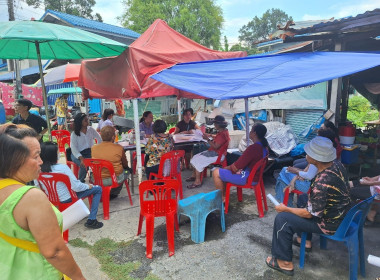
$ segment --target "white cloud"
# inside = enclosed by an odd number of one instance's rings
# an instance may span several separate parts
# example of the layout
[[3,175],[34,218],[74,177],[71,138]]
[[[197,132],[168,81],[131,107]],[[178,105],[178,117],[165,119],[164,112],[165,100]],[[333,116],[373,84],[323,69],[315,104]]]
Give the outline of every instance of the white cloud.
[[99,13],[102,17],[104,23],[106,23],[114,25],[121,26],[117,19],[118,16],[121,16],[124,10],[121,0],[97,0],[93,10],[95,13]]
[[340,18],[350,16],[355,16],[364,12],[373,10],[377,8],[380,8],[380,0],[373,0],[368,3],[368,1],[361,1],[361,3],[359,3],[352,5],[344,5],[340,6],[336,14],[336,18]]
[[312,15],[306,14],[302,16],[302,20],[304,21],[311,20],[316,20],[325,19],[320,15]]

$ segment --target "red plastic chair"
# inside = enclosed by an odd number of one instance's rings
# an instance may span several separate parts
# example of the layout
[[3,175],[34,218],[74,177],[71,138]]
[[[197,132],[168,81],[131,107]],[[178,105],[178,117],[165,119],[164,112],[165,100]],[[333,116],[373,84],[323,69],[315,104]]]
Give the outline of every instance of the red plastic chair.
[[[287,187],[284,193],[284,197],[283,204],[286,205],[288,204],[289,197],[290,191],[288,190],[291,190]],[[304,194],[305,193],[295,189],[290,192],[298,195],[297,196]],[[310,193],[311,189],[310,187],[307,193],[308,194]]]
[[[116,179],[116,175],[112,163],[109,161],[101,159],[84,159],[85,166],[92,170],[93,176],[93,184],[98,185],[102,187],[102,192],[103,212],[104,220],[109,220],[109,208],[110,194],[111,188],[118,188],[119,184]],[[104,186],[101,173],[103,168],[108,170],[111,174],[112,184],[111,186]],[[125,180],[124,183],[126,187],[128,194],[131,207],[133,204],[129,187],[128,180]]]
[[173,127],[169,129],[169,134],[173,134],[175,132],[176,128],[177,127]]
[[[183,193],[182,180],[180,167],[180,163],[183,158],[184,158],[185,152],[184,150],[175,150],[166,153],[161,157],[160,162],[158,173],[150,173],[149,180],[153,180],[153,176],[156,179],[175,179],[178,181],[179,185],[179,191],[180,199],[183,199]],[[164,174],[164,169],[165,163],[166,161],[170,161],[170,170],[169,174]]]
[[[154,180],[156,181],[148,180],[139,184],[140,206],[140,215],[137,235],[141,234],[143,220],[144,216],[146,220],[146,257],[152,260],[152,255],[154,231],[154,221],[155,217],[166,217],[166,224],[169,252],[169,256],[174,255],[175,248],[174,239],[174,226],[176,231],[179,231],[179,228],[177,218],[177,205],[178,189],[179,185],[177,180],[171,179],[166,180]],[[145,193],[150,193],[152,198],[153,199],[147,200]]]
[[[207,177],[207,168],[211,165],[221,165],[223,169],[224,168],[227,166],[227,159],[226,154],[227,156],[227,151],[229,143],[229,141],[223,145],[218,151],[218,157],[216,161],[208,166],[204,170],[201,174],[201,176],[200,178],[202,183],[204,177]],[[224,158],[222,162],[222,157],[224,154]],[[211,174],[210,175],[211,177]]]
[[[51,135],[56,138],[59,150],[59,152],[64,152],[65,154],[65,144],[62,143],[62,139],[68,137],[70,139],[70,132],[66,130],[53,130],[52,132],[51,130]],[[70,144],[70,140],[69,141]]]
[[[269,210],[268,209],[266,199],[265,190],[263,180],[263,175],[264,171],[268,158],[267,156],[256,163],[251,171],[249,176],[245,185],[236,185],[231,183],[227,183],[226,186],[225,209],[225,213],[227,214],[229,205],[230,191],[231,187],[237,187],[238,202],[241,202],[243,198],[242,193],[243,188],[253,189],[255,193],[258,210],[260,218],[264,217],[264,213],[263,209],[262,200],[264,203],[265,211]],[[253,186],[252,185],[253,180],[257,172],[259,172],[259,178],[257,184]]]
[[[71,185],[69,177],[67,175],[56,173],[40,173],[39,177],[37,180],[41,190],[44,191],[48,198],[51,203],[58,208],[59,211],[63,211],[78,200],[78,198],[75,192],[71,190]],[[61,182],[65,184],[70,194],[71,199],[71,203],[61,203],[58,196],[57,189],[57,182]],[[66,243],[68,242],[69,234],[69,230],[66,230],[63,234],[63,238]]]
[[[73,172],[76,177],[77,178],[78,178],[79,172],[79,166],[77,165],[69,159],[67,158],[66,149],[64,149],[65,159],[66,157],[66,163],[68,166]],[[66,144],[67,145],[70,147],[70,137],[66,137],[62,138],[61,142],[64,148]]]
[[[133,152],[132,155],[132,164],[133,172],[134,176],[136,174],[137,162],[136,152]],[[142,166],[144,166],[145,158],[145,153],[141,153],[141,160]]]

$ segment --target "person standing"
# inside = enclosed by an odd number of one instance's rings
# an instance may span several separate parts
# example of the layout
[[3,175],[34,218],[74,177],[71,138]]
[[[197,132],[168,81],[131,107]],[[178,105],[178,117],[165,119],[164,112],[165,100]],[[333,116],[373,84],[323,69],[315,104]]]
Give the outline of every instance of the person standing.
[[37,139],[37,133],[31,128],[24,125],[5,124],[0,127],[0,153],[3,163],[5,158],[7,163],[0,166],[0,244],[1,252],[0,257],[1,279],[5,280],[22,279],[38,279],[61,280],[64,274],[74,280],[86,280],[65,243],[62,237],[62,215],[49,201],[45,193],[35,187],[26,185],[26,183],[38,178],[41,170],[40,145]]
[[48,128],[47,127],[47,122],[41,117],[30,113],[29,111],[33,104],[30,100],[24,99],[18,99],[14,107],[15,107],[15,112],[18,114],[12,121],[13,124],[25,124],[34,129],[38,134],[38,139],[41,143],[43,135],[47,132]]
[[58,126],[58,130],[61,130],[66,128],[66,118],[68,110],[68,100],[67,102],[68,95],[63,95],[58,98],[57,98],[55,103],[57,118]]

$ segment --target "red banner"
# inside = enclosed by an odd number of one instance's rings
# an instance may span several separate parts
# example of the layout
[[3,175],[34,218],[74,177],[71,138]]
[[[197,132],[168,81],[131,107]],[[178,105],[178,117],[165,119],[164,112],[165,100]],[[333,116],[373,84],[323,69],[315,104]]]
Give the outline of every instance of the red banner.
[[[8,84],[0,82],[0,98],[3,102],[5,109],[10,109],[14,107],[14,106],[15,98],[14,100],[15,92],[15,86],[13,85]],[[30,100],[33,104],[37,106],[42,106],[43,104],[42,89],[41,87],[33,87],[22,84],[22,93],[24,98]]]

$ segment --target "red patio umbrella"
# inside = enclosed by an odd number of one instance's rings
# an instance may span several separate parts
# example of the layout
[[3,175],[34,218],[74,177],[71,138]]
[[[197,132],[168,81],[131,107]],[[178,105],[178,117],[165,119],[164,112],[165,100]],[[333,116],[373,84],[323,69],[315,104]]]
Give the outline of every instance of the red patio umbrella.
[[[67,82],[78,81],[79,74],[80,70],[80,64],[75,64],[67,63],[67,64],[52,68],[49,71],[44,77],[45,83],[46,86],[50,85],[63,83]],[[40,80],[37,84],[37,86],[41,86]]]

